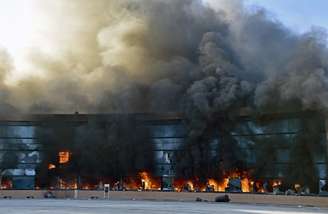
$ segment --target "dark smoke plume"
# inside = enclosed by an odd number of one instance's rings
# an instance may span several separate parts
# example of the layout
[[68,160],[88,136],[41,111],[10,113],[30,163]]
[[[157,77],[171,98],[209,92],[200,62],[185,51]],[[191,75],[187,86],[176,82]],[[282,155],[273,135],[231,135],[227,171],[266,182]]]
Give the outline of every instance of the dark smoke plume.
[[241,0],[229,1],[225,0],[204,2],[197,0],[155,0],[145,1],[128,0],[118,1],[98,0],[91,2],[84,0],[68,2],[60,0],[55,2],[49,1],[39,1],[39,8],[47,12],[49,28],[44,34],[54,49],[49,52],[38,49],[31,49],[28,58],[32,68],[27,72],[38,71],[39,75],[31,75],[10,84],[5,81],[14,68],[1,53],[1,93],[5,98],[2,104],[4,109],[13,108],[25,112],[44,113],[51,112],[70,113],[76,111],[89,113],[110,112],[153,112],[184,111],[186,100],[191,99],[197,108],[205,113],[213,108],[224,110],[235,104],[244,96],[250,96],[249,106],[265,107],[273,103],[282,108],[289,102],[298,102],[299,109],[318,108],[327,108],[327,59],[326,36],[324,30],[316,29],[302,35],[292,32],[260,8],[254,9],[246,8]]

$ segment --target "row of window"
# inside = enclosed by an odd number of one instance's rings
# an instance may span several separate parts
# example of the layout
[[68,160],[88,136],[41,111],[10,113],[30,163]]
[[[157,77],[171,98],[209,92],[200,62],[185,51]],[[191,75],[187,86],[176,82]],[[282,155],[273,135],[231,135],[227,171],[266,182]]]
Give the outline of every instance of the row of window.
[[[274,121],[269,124],[259,125],[251,121],[245,121],[239,124],[235,131],[232,133],[245,155],[246,160],[250,166],[256,163],[256,159],[255,150],[258,143],[274,143],[277,150],[277,155],[274,166],[275,175],[265,174],[262,176],[267,177],[273,176],[284,177],[288,173],[288,169],[290,158],[290,147],[293,142],[295,142],[296,132],[300,131],[301,127],[301,120],[297,119],[287,119],[285,120]],[[157,173],[161,175],[174,175],[175,170],[174,168],[175,164],[173,158],[175,151],[180,149],[184,142],[184,138],[186,135],[185,127],[181,124],[172,124],[160,125],[150,125],[152,141],[155,147],[155,155],[157,167]],[[316,169],[320,178],[326,178],[326,151],[324,148],[321,153],[319,151],[315,157]],[[214,153],[220,142],[218,138],[210,144]],[[321,142],[320,144],[326,148],[326,136],[324,132],[321,137]]]
[[[252,121],[240,121],[237,126],[232,132],[233,135],[254,135],[277,134],[292,134],[301,131],[302,127],[302,120],[297,118],[290,118],[288,119],[283,119],[271,121],[270,123],[259,123]],[[185,126],[181,123],[177,123],[175,124],[171,124],[161,125],[163,124],[151,125],[149,127],[150,131],[153,138],[169,138],[173,137],[177,138],[186,136],[186,130]],[[318,120],[320,131],[325,132],[324,122]]]
[[36,127],[32,126],[0,126],[0,138],[35,138],[36,136]]
[[17,158],[17,162],[20,163],[40,163],[42,159],[39,151],[0,151],[0,162],[4,160],[6,158],[10,156],[14,156]]

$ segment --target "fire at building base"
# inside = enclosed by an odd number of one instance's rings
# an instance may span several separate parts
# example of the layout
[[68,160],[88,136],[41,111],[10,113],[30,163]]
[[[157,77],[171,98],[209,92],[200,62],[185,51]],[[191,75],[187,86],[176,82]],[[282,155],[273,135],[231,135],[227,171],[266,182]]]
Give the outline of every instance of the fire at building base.
[[[95,190],[103,189],[105,184],[110,184],[110,189],[114,191],[167,191],[190,192],[242,192],[288,194],[300,194],[321,193],[327,191],[327,147],[325,118],[317,112],[301,112],[296,113],[253,115],[239,115],[237,120],[229,131],[228,137],[219,129],[211,135],[195,140],[189,137],[190,131],[182,115],[174,114],[159,115],[151,114],[139,114],[121,115],[117,114],[99,115],[74,114],[70,115],[23,115],[13,118],[5,118],[1,120],[0,146],[2,159],[7,158],[7,163],[2,165],[1,189],[72,189]],[[225,123],[224,118],[217,117],[218,122]]]

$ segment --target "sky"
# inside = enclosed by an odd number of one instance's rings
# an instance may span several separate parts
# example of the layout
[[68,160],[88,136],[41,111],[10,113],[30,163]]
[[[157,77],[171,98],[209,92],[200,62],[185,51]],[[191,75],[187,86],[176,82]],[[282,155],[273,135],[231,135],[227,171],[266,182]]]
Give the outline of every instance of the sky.
[[258,5],[262,6],[268,10],[279,20],[287,26],[297,32],[302,33],[309,30],[313,26],[317,26],[322,27],[328,30],[328,15],[327,11],[328,7],[328,0],[245,0],[248,5]]

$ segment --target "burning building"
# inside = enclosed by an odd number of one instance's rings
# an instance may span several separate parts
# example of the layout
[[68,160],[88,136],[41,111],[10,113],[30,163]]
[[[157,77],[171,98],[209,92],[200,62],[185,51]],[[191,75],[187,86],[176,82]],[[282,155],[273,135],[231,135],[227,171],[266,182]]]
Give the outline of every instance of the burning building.
[[[230,134],[232,138],[226,143],[219,129],[206,145],[192,140],[190,144],[188,129],[182,118],[177,117],[153,118],[147,120],[152,133],[151,140],[155,146],[156,173],[162,177],[162,184],[164,188],[173,189],[179,186],[177,190],[182,190],[185,184],[187,190],[202,190],[209,188],[215,191],[232,191],[255,192],[273,191],[274,187],[279,185],[286,189],[294,183],[300,183],[304,186],[311,187],[312,191],[317,191],[319,180],[327,180],[327,146],[325,126],[325,121],[317,113],[309,112],[305,113],[272,114],[240,116]],[[234,180],[238,183],[234,188],[233,184]]]
[[2,166],[4,173],[2,181],[2,188],[26,189],[43,188],[71,188],[92,189],[101,188],[102,183],[110,183],[114,190],[123,190],[207,191],[264,192],[288,189],[297,185],[315,192],[319,192],[319,183],[327,181],[327,146],[325,118],[315,112],[300,112],[302,113],[269,114],[238,116],[238,120],[231,130],[228,144],[219,129],[206,143],[190,140],[190,129],[183,116],[178,114],[86,115],[82,114],[62,115],[34,115],[3,119],[1,121],[1,150],[2,158],[15,157],[12,164]]
[[[26,189],[37,188],[79,188],[86,189],[101,188],[104,183],[110,183],[115,189],[197,191],[247,191],[261,192],[290,189],[309,189],[313,192],[319,192],[319,183],[327,189],[327,146],[325,121],[328,104],[328,63],[327,34],[319,28],[299,35],[289,29],[262,8],[250,9],[240,0],[213,0],[209,1],[191,0],[98,0],[96,4],[89,1],[71,1],[68,6],[66,0],[40,1],[43,16],[37,19],[50,21],[44,25],[51,31],[38,34],[47,37],[48,45],[43,41],[40,47],[28,49],[26,71],[14,63],[22,61],[11,58],[10,51],[0,49],[0,117],[1,183],[4,188]],[[240,108],[249,108],[252,112],[245,114],[240,113]],[[74,110],[84,114],[69,114]],[[181,114],[168,114],[168,112],[181,112]]]

